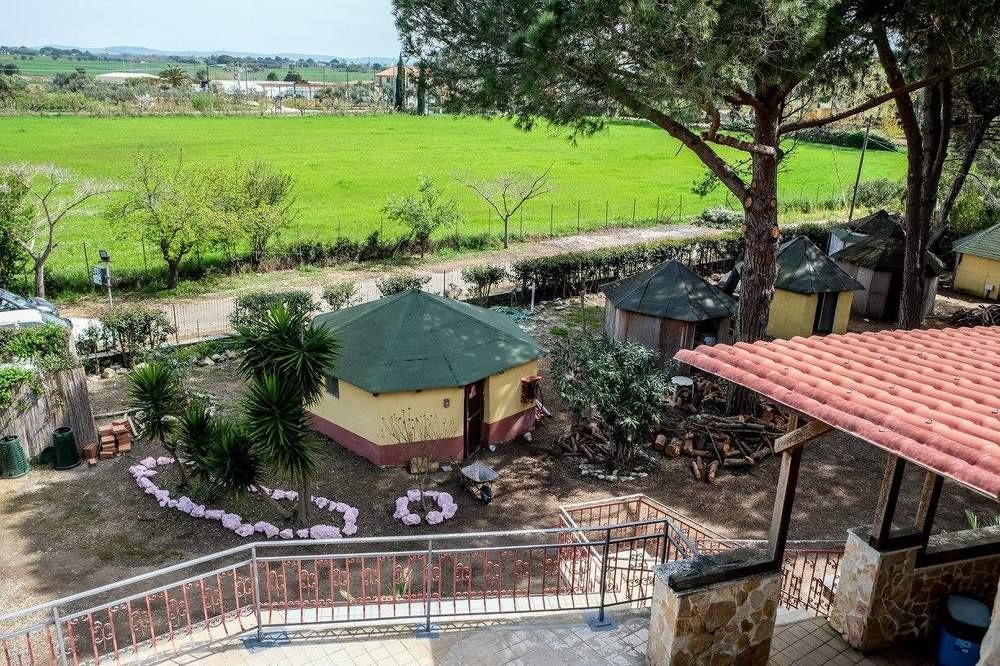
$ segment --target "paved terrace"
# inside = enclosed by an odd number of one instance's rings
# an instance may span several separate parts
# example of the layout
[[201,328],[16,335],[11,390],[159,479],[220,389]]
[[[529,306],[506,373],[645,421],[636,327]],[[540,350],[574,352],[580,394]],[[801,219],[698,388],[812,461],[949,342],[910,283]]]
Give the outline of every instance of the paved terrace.
[[[418,637],[410,627],[368,627],[352,630],[296,630],[281,635],[275,645],[254,646],[251,632],[242,638],[231,638],[163,658],[151,657],[146,663],[184,665],[229,666],[235,664],[304,666],[308,664],[335,664],[346,666],[475,664],[483,666],[514,664],[569,665],[644,664],[649,610],[613,612],[616,623],[612,630],[592,631],[580,613],[445,625],[435,638]],[[811,665],[859,666],[930,666],[935,662],[922,656],[930,653],[917,647],[868,656],[856,652],[821,618],[804,618],[800,613],[785,613],[778,618],[770,661],[771,666]]]

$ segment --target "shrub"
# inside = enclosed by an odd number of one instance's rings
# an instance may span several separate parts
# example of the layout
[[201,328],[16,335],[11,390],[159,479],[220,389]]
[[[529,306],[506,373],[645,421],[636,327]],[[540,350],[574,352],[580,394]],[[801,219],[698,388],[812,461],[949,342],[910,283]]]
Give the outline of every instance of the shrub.
[[357,285],[352,282],[342,282],[325,287],[323,294],[323,298],[331,308],[333,310],[340,310],[353,304],[358,294]]
[[724,229],[730,229],[739,228],[743,224],[745,217],[743,213],[725,208],[711,208],[703,211],[694,222],[699,225],[708,227]]
[[[30,369],[14,366],[0,367],[0,413],[6,413],[14,404],[14,400],[23,385],[28,382],[37,383],[39,379],[37,373]],[[40,386],[34,386],[35,393],[40,390]]]
[[234,310],[230,317],[230,322],[234,329],[253,322],[259,321],[264,314],[277,304],[287,304],[290,309],[308,316],[317,310],[317,305],[309,292],[299,290],[284,292],[255,292],[238,297],[235,303]]
[[430,281],[430,277],[423,277],[412,275],[396,273],[377,280],[376,285],[382,297],[384,297],[415,289],[420,289]]
[[29,361],[43,371],[57,371],[74,367],[74,361],[69,353],[67,329],[54,324],[47,324],[43,326],[13,330],[5,329],[0,331],[0,363],[10,363],[16,361]]
[[860,206],[871,209],[883,208],[891,204],[900,204],[905,191],[905,184],[885,178],[862,180],[858,185],[856,202]]
[[163,311],[140,304],[126,304],[113,306],[104,312],[99,319],[107,335],[121,354],[123,363],[130,367],[136,355],[155,350],[167,340],[169,335],[176,332]]
[[493,287],[500,283],[509,276],[507,270],[503,266],[490,264],[481,264],[463,268],[461,272],[462,278],[473,285],[475,294],[480,300],[484,306],[488,304],[490,293]]
[[560,339],[553,350],[551,374],[556,392],[571,410],[575,424],[586,418],[594,420],[614,447],[614,462],[621,464],[630,462],[635,452],[659,423],[663,412],[663,397],[667,389],[666,375],[656,366],[654,353],[642,346],[626,342],[616,342],[599,334]]
[[[794,133],[794,139],[810,143],[817,143],[857,149],[861,149],[864,143],[865,130],[858,128],[846,128],[842,129],[827,127],[803,129]],[[867,150],[897,151],[895,145],[889,136],[878,130],[870,130]]]

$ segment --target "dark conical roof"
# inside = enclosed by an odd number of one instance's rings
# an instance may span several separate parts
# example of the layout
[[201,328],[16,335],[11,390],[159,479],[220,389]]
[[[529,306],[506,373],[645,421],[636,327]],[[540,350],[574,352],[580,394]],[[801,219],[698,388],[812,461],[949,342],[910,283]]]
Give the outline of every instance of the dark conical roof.
[[313,326],[327,326],[341,344],[341,351],[334,367],[327,369],[328,374],[374,393],[381,393],[462,386],[541,357],[542,351],[533,339],[504,314],[418,290],[411,290],[339,311],[317,316]]
[[670,260],[640,273],[602,286],[601,290],[617,308],[661,318],[666,318],[684,321],[701,321],[735,315],[737,308],[736,301],[717,287],[710,284],[677,260]]
[[881,209],[865,217],[857,219],[849,225],[850,229],[858,233],[869,235],[883,231],[890,230],[901,226],[901,219],[898,215],[890,214],[885,209]]
[[[899,223],[888,226],[881,226],[866,238],[835,253],[832,258],[839,262],[850,263],[876,271],[894,271],[903,269],[905,254],[905,231]],[[930,276],[940,275],[945,269],[943,262],[928,250],[925,254],[926,273]]]
[[841,268],[805,236],[799,236],[780,245],[777,256],[777,272],[775,287],[783,290],[807,294],[863,290],[865,288]]

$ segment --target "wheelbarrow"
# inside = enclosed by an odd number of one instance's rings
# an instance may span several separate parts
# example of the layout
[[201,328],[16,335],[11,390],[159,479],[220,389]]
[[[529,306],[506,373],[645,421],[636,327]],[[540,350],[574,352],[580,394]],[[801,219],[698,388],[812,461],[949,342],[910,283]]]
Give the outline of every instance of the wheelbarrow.
[[481,462],[476,462],[461,469],[463,480],[466,490],[482,504],[487,505],[492,501],[494,494],[491,484],[498,479],[498,475],[493,469]]

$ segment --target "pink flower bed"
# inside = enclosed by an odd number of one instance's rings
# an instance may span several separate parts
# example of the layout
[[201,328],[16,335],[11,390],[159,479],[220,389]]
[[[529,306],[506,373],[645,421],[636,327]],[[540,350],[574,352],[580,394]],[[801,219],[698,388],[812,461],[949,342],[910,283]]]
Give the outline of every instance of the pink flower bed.
[[[139,488],[156,499],[161,507],[171,508],[197,519],[220,521],[223,527],[244,538],[257,534],[270,538],[292,539],[296,537],[303,539],[335,539],[356,534],[359,512],[357,508],[323,497],[312,496],[311,501],[315,506],[332,514],[341,514],[344,523],[341,528],[325,524],[319,524],[299,530],[283,529],[264,521],[251,524],[244,522],[240,516],[220,509],[210,509],[184,496],[177,499],[171,498],[169,491],[158,487],[153,479],[157,474],[156,468],[174,464],[173,459],[168,457],[153,458],[149,457],[130,467],[129,471]],[[298,501],[299,492],[263,487],[251,488],[251,492],[264,494],[276,500]]]
[[438,506],[438,510],[428,511],[424,518],[429,525],[436,525],[454,517],[457,513],[458,507],[449,493],[430,490],[422,492],[418,489],[411,489],[403,496],[396,499],[395,506],[394,518],[401,521],[404,525],[415,526],[421,523],[421,516],[410,511],[409,507],[410,503],[420,501],[424,496],[435,500]]

